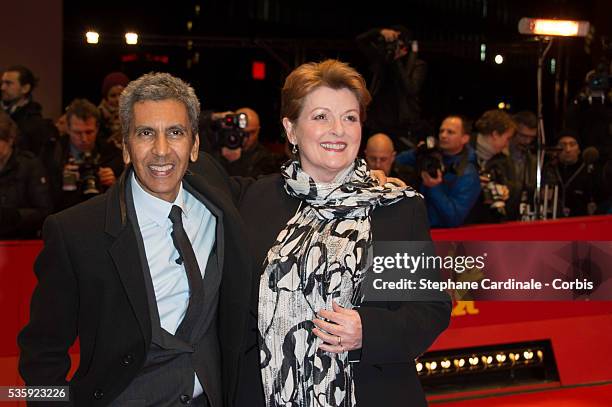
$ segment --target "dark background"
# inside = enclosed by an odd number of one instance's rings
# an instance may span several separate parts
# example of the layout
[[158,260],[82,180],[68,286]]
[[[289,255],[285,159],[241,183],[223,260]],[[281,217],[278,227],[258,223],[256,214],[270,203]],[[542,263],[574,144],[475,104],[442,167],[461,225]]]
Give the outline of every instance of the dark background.
[[[565,109],[581,87],[584,76],[601,57],[600,37],[610,33],[609,20],[612,2],[604,0],[550,0],[546,1],[506,0],[383,0],[364,2],[337,0],[258,0],[250,1],[224,0],[189,0],[169,2],[119,1],[90,2],[64,0],[64,106],[76,97],[87,97],[95,103],[99,103],[101,81],[108,72],[122,70],[132,79],[151,70],[170,72],[187,80],[195,87],[204,109],[227,110],[249,105],[261,114],[263,141],[274,142],[281,141],[278,113],[279,90],[287,73],[301,62],[332,57],[348,61],[369,79],[368,63],[357,50],[354,41],[356,35],[370,28],[402,24],[411,29],[420,47],[420,57],[428,63],[428,75],[423,93],[424,117],[437,127],[440,119],[450,113],[460,113],[475,119],[485,110],[497,107],[500,101],[510,105],[509,111],[536,110],[536,72],[538,45],[531,37],[518,34],[517,25],[521,17],[551,17],[589,20],[595,28],[593,38],[563,38],[554,44],[548,55],[544,77],[545,119],[547,130],[554,132],[562,127]],[[265,80],[253,80],[251,73],[253,60],[266,63]],[[84,33],[91,29],[100,32],[100,44],[92,45],[85,44]],[[126,46],[123,36],[127,30],[139,33],[139,45]],[[504,55],[504,63],[498,66],[493,60],[497,53]],[[485,62],[480,59],[481,44],[487,45]],[[551,73],[550,58],[555,58],[556,70]]]

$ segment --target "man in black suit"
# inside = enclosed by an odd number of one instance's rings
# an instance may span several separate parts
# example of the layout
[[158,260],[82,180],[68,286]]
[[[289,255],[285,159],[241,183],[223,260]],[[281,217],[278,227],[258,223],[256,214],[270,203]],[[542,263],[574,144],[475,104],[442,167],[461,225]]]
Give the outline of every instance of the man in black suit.
[[[245,325],[250,281],[249,260],[241,245],[242,225],[231,198],[230,186],[221,168],[208,156],[187,167],[198,158],[199,138],[197,132],[199,104],[192,87],[168,74],[148,74],[129,84],[121,96],[119,109],[124,141],[123,156],[128,168],[107,193],[47,218],[43,233],[46,245],[34,265],[38,283],[32,298],[30,322],[19,335],[20,372],[27,385],[69,385],[71,403],[78,406],[154,406],[194,405],[218,407],[232,404],[237,377],[239,353]],[[65,379],[70,367],[68,350],[78,337],[80,341],[80,365],[72,380]]]

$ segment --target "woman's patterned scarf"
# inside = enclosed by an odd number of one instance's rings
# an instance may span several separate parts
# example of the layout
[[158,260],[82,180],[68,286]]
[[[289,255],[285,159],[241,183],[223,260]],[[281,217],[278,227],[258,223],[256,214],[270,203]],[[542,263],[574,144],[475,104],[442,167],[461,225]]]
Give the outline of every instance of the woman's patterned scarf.
[[279,234],[264,263],[265,270],[260,280],[258,320],[261,355],[261,370],[267,406],[308,406],[335,407],[356,405],[352,367],[348,360],[348,352],[334,354],[317,350],[322,341],[312,333],[317,311],[332,308],[332,299],[343,307],[353,308],[361,303],[361,285],[371,252],[371,212],[378,206],[391,205],[406,197],[418,195],[411,187],[402,188],[389,184],[380,187],[370,176],[364,160],[356,160],[355,164],[329,184],[318,184],[302,170],[298,161],[289,161],[281,169],[285,182],[285,189],[288,194],[301,200],[300,208]]

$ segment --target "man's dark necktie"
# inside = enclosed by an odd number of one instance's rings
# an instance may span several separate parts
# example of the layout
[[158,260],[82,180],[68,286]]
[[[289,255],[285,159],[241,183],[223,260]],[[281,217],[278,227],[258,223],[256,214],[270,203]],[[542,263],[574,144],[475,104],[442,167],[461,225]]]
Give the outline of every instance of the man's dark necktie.
[[171,235],[174,245],[180,256],[179,260],[182,259],[188,279],[190,290],[189,304],[185,315],[176,332],[176,336],[188,341],[188,337],[194,326],[198,315],[202,312],[204,288],[202,277],[193,248],[183,226],[182,219],[182,209],[178,206],[173,204],[168,218],[172,221],[173,229]]

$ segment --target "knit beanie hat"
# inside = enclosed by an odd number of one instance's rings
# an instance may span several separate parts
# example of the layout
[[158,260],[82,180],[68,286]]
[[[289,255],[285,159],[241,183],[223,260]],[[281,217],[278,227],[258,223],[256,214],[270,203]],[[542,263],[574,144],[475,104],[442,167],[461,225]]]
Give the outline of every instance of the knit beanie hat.
[[114,72],[107,74],[102,83],[102,96],[105,98],[112,87],[119,85],[126,87],[130,81],[128,77],[124,73],[120,72]]

